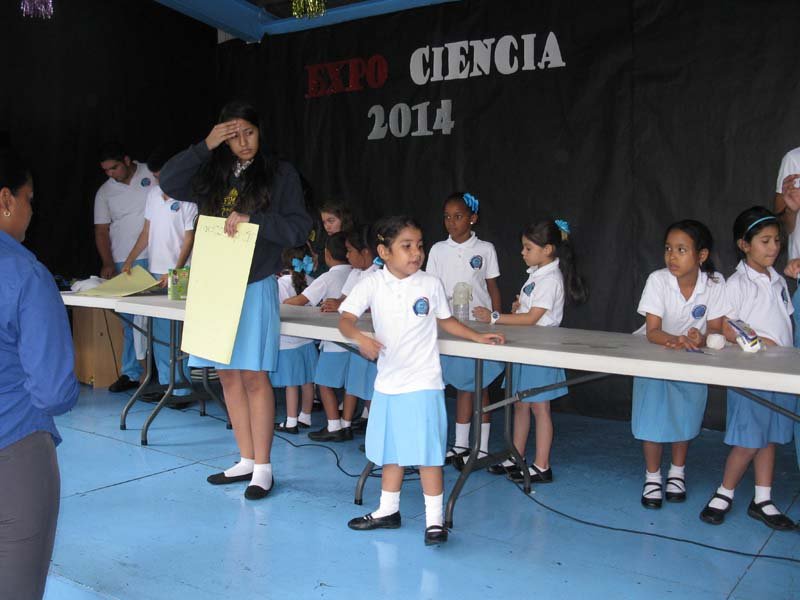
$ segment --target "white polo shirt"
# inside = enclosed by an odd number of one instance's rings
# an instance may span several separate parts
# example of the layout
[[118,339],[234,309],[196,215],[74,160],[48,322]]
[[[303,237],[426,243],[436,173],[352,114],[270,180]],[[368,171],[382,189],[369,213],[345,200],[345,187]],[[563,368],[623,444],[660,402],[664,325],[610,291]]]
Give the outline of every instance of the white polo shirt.
[[[783,180],[789,175],[800,174],[800,146],[787,153],[782,159],[776,185],[776,193],[782,193]],[[795,228],[793,232],[789,237],[789,242],[788,255],[789,259],[800,258],[800,211],[796,216]]]
[[[155,182],[155,178],[144,163],[133,162],[138,166],[129,184],[120,183],[111,178],[101,185],[96,194],[94,209],[94,224],[110,224],[110,235],[113,261],[120,264],[126,260],[143,227],[145,206],[148,193]],[[138,258],[142,259],[147,258],[148,252],[146,248]]]
[[750,325],[759,335],[772,340],[780,346],[789,347],[793,345],[791,318],[793,308],[786,281],[770,266],[769,277],[756,271],[741,260],[735,272],[731,275],[726,284],[726,291],[731,310],[728,316],[733,319],[741,319]]
[[[301,294],[308,299],[310,306],[317,306],[324,300],[328,298],[340,298],[343,286],[353,268],[348,264],[332,266],[328,271],[322,274],[313,281]],[[321,351],[328,352],[347,352],[347,350],[330,341],[322,341],[320,347]]]
[[152,185],[147,197],[144,218],[150,222],[148,242],[149,264],[150,273],[165,274],[170,268],[175,268],[185,236],[186,232],[194,229],[194,222],[198,212],[197,204],[179,201],[165,196],[160,187]]
[[[296,296],[297,294],[292,282],[292,274],[285,274],[277,278],[278,288],[279,302],[283,303],[288,298]],[[291,336],[280,335],[280,350],[287,350],[294,349],[313,342],[314,341],[310,339]],[[310,276],[306,275],[306,283],[310,285],[313,280]]]
[[444,389],[437,343],[437,320],[452,317],[442,284],[436,277],[421,270],[403,279],[396,278],[384,267],[363,278],[353,289],[338,309],[340,313],[348,312],[359,318],[367,309],[371,309],[376,338],[383,346],[378,358],[378,373],[373,387],[384,394],[399,394],[423,390]]
[[472,285],[472,300],[469,306],[469,319],[474,320],[472,309],[479,306],[492,310],[492,305],[487,286],[486,280],[499,277],[500,273],[496,252],[493,244],[478,239],[475,232],[471,232],[470,238],[462,244],[457,243],[450,237],[444,241],[438,242],[431,248],[426,265],[426,272],[439,277],[443,284],[450,303],[456,283],[463,282]]
[[564,297],[564,289],[563,276],[559,267],[559,259],[556,259],[543,267],[531,267],[527,270],[529,277],[519,292],[519,307],[516,314],[524,314],[530,312],[531,308],[542,308],[547,310],[535,325],[542,326],[559,326],[563,317]]
[[352,290],[355,285],[362,279],[380,268],[378,265],[373,264],[368,268],[363,270],[361,269],[353,269],[342,287],[342,295],[347,296]]
[[[707,329],[707,321],[712,320],[728,315],[731,310],[726,297],[724,276],[715,272],[716,282],[704,272],[699,272],[694,291],[688,301],[681,293],[677,279],[666,267],[649,274],[637,311],[641,315],[646,317],[648,313],[660,317],[662,321],[661,330],[668,334],[676,336],[685,335],[692,326],[705,334]],[[646,334],[646,323],[634,333],[638,334]]]

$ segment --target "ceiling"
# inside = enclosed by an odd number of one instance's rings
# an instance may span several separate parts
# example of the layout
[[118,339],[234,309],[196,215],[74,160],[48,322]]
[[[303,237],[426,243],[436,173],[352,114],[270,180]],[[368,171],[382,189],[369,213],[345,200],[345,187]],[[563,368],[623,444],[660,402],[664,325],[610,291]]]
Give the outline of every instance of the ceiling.
[[258,42],[266,35],[276,35],[320,27],[373,16],[461,0],[326,0],[327,9],[323,16],[312,18],[294,18],[291,13],[291,0],[155,0],[175,10],[247,42]]

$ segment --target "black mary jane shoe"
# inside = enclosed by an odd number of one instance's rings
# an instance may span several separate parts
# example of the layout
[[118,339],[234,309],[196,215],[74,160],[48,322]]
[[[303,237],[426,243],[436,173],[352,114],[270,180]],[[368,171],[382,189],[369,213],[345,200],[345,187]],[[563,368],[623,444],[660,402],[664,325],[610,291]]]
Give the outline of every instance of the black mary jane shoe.
[[308,434],[308,438],[313,441],[320,442],[341,442],[346,440],[344,428],[333,432],[329,431],[327,425],[318,431],[313,431]]
[[[687,496],[685,482],[684,478],[680,477],[668,477],[666,481],[667,485],[667,490],[665,494],[666,501],[676,503],[684,502]],[[673,492],[669,491],[669,486],[670,484],[682,490],[679,492]]]
[[207,479],[207,482],[213,485],[221,485],[251,480],[252,476],[252,473],[230,477],[226,476],[223,472],[210,475]]
[[371,513],[363,516],[352,519],[348,523],[348,527],[354,530],[358,530],[389,529],[395,529],[401,527],[401,516],[399,511],[383,517],[372,517]]
[[505,466],[501,463],[497,463],[488,467],[487,470],[490,473],[494,475],[510,475],[515,472],[519,472],[519,469],[515,463],[509,466]]
[[274,427],[274,432],[280,432],[292,434],[298,434],[299,430],[299,424],[291,427],[287,427],[285,421],[284,422],[276,423]]
[[[726,515],[730,510],[732,506],[732,499],[719,493],[715,493],[701,512],[699,518],[705,522],[714,525],[719,525],[723,523]],[[719,499],[727,503],[726,509],[718,509],[710,506],[710,502],[715,499]]]
[[445,457],[445,464],[453,464],[457,458],[463,458],[468,457],[470,451],[469,448],[465,448],[454,446],[447,450]]
[[351,427],[354,434],[360,434],[365,433],[367,427],[368,419],[360,417],[352,421]]
[[798,527],[792,520],[782,513],[771,515],[766,514],[763,509],[767,506],[771,505],[777,509],[772,501],[769,500],[756,504],[754,499],[747,508],[747,513],[750,517],[761,521],[770,528],[783,531],[796,529]]
[[426,546],[437,545],[444,543],[448,541],[448,529],[440,525],[433,525],[425,529],[424,540]]
[[643,487],[641,502],[642,506],[649,509],[660,509],[662,506],[662,497],[655,498],[648,495],[657,491],[661,492],[663,487],[661,483],[651,482],[646,482]]
[[[552,468],[549,468],[543,471],[534,465],[529,466],[530,482],[534,484],[553,483],[553,475]],[[520,469],[514,468],[514,470],[508,474],[508,478],[515,483],[524,483],[524,478],[523,473]]]
[[244,493],[244,497],[249,500],[259,500],[267,497],[275,487],[275,479],[273,476],[269,489],[265,489],[259,486],[255,485],[251,485],[247,487]]

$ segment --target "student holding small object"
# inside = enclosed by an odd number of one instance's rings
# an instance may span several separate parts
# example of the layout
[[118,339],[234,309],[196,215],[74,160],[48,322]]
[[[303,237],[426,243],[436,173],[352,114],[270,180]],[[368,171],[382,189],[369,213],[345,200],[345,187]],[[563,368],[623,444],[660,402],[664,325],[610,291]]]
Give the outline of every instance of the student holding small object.
[[[470,309],[480,307],[497,312],[501,307],[501,296],[497,281],[500,275],[496,251],[492,243],[479,239],[472,229],[477,224],[480,202],[474,195],[464,192],[454,192],[447,197],[443,206],[444,225],[449,235],[447,239],[433,245],[428,256],[426,272],[438,277],[443,284],[455,317],[464,322],[474,319]],[[463,460],[469,453],[469,442],[473,405],[475,365],[473,359],[459,357],[441,356],[444,383],[452,386],[457,390],[454,445],[447,451],[446,462],[459,468],[463,467]],[[482,376],[482,403],[485,407],[489,403],[488,387],[504,370],[504,364],[496,361],[484,361]],[[490,433],[490,414],[483,415],[480,434],[480,457],[487,456]]]
[[[767,346],[792,347],[791,317],[793,310],[786,282],[772,267],[781,250],[781,225],[778,217],[764,207],[755,206],[741,213],[734,222],[733,235],[741,261],[726,283],[726,291],[730,308],[729,319],[742,321],[756,332],[761,343]],[[776,445],[792,442],[794,425],[790,419],[729,389],[727,395],[727,423],[725,443],[731,446],[725,467],[722,483],[701,513],[700,520],[715,525],[722,524],[733,503],[734,491],[752,461],[755,473],[755,494],[747,510],[747,515],[776,530],[793,530],[796,524],[780,511],[771,500]],[[797,404],[797,396],[789,394],[752,390],[757,395],[793,412]],[[725,333],[728,340],[734,342],[739,334],[726,323]]]
[[268,372],[276,370],[279,348],[280,322],[276,274],[282,268],[281,254],[284,249],[304,244],[312,224],[306,211],[300,180],[293,166],[265,154],[258,113],[251,105],[232,101],[222,109],[219,120],[204,140],[173,157],[164,166],[160,174],[161,187],[168,196],[197,203],[201,214],[226,218],[224,232],[231,237],[236,235],[238,224],[250,222],[259,226],[248,282],[230,364],[220,364],[192,355],[188,365],[196,367],[213,366],[217,370],[240,455],[239,462],[222,472],[209,476],[208,482],[215,485],[244,481],[251,482],[245,491],[245,498],[254,500],[266,497],[275,486],[270,459],[274,421],[274,396]]
[[[347,526],[356,530],[401,527],[399,504],[405,466],[419,466],[425,502],[426,526],[424,540],[426,545],[439,544],[447,541],[448,533],[443,524],[443,472],[447,427],[442,378],[437,345],[437,325],[449,334],[481,343],[503,344],[506,338],[500,333],[479,334],[452,317],[443,286],[438,278],[421,271],[424,253],[421,226],[409,217],[397,216],[383,219],[376,224],[377,251],[384,264],[383,268],[362,279],[354,288],[340,307],[339,329],[344,336],[356,342],[362,354],[370,360],[378,359],[378,372],[366,437],[365,448],[368,459],[382,468],[380,505],[376,511],[350,521]],[[375,333],[374,338],[359,330],[356,319],[370,309]]]
[[[473,310],[477,320],[494,324],[523,325],[546,327],[558,327],[562,320],[565,301],[577,304],[585,302],[588,296],[588,290],[577,269],[569,222],[560,219],[543,221],[527,226],[522,234],[522,257],[526,265],[529,276],[520,291],[519,300],[512,305],[513,314],[502,314],[480,307]],[[553,438],[553,426],[550,409],[550,401],[568,394],[567,386],[529,396],[515,404],[513,442],[520,454],[524,457],[529,434],[532,413],[535,420],[535,458],[528,469],[532,483],[549,483],[553,481],[553,472],[550,465],[550,454]],[[559,368],[513,364],[511,394],[566,381],[564,370]],[[521,482],[524,478],[522,470],[510,460],[488,467],[491,474],[506,474],[512,481]]]
[[[646,335],[649,342],[677,351],[696,351],[705,346],[707,335],[721,333],[724,316],[730,311],[726,300],[724,278],[716,270],[710,255],[713,249],[712,235],[705,225],[695,220],[684,220],[669,225],[664,236],[664,268],[649,274],[637,311],[646,318],[646,323],[636,333]],[[690,440],[699,435],[707,400],[707,386],[703,384],[634,377],[631,427],[635,438],[641,440],[646,466],[645,480],[640,501],[645,508],[661,509],[664,494],[661,470],[663,444],[671,444],[671,462],[666,481],[666,501],[683,502],[686,498],[685,468]]]

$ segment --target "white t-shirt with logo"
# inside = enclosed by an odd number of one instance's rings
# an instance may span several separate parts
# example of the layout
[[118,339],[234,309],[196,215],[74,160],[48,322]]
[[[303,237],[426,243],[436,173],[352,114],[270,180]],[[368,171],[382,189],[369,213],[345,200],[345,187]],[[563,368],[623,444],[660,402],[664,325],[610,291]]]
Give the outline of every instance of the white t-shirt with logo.
[[383,345],[378,358],[378,372],[374,386],[376,390],[386,394],[399,394],[423,390],[444,389],[437,343],[437,320],[452,317],[441,280],[421,270],[400,280],[383,267],[360,280],[338,309],[340,313],[346,312],[359,317],[367,310],[371,310],[376,339]]
[[741,261],[726,283],[726,295],[731,308],[728,316],[733,319],[741,319],[752,327],[758,335],[770,339],[780,346],[791,347],[793,343],[791,316],[794,310],[785,280],[773,267],[768,268],[769,276],[758,272],[746,265],[745,261]]
[[[782,193],[783,180],[789,175],[800,174],[800,146],[787,153],[783,158],[780,167],[776,187],[776,193]],[[789,239],[788,257],[791,259],[800,258],[800,211],[795,216],[796,222],[794,230]]]
[[[704,272],[699,272],[694,290],[688,301],[681,293],[677,279],[666,267],[649,274],[637,311],[642,316],[652,314],[662,319],[661,330],[670,335],[678,336],[687,334],[688,330],[693,327],[705,334],[707,330],[707,322],[728,315],[730,310],[726,295],[724,277],[719,273],[715,273],[716,282]],[[646,323],[634,333],[638,334],[646,334]]]
[[[148,239],[149,269],[151,273],[164,274],[170,269],[175,268],[186,233],[194,229],[194,222],[198,212],[197,204],[179,201],[169,197],[165,200],[160,186],[151,186],[146,202],[144,218],[150,222]],[[188,259],[186,265],[190,265]]]
[[[308,299],[310,306],[317,306],[324,300],[328,298],[333,298],[337,299],[341,297],[343,285],[352,271],[351,265],[347,264],[333,266],[318,277],[303,291],[302,295]],[[328,352],[347,352],[347,350],[333,342],[329,341],[322,341],[320,347],[321,351]]]
[[[94,224],[110,224],[110,235],[113,261],[120,264],[126,260],[141,232],[144,222],[144,213],[147,195],[156,182],[154,177],[145,164],[134,162],[137,168],[129,184],[120,183],[111,178],[101,185],[96,194],[94,209]],[[146,248],[138,258],[142,259],[147,258],[148,253]]]
[[559,258],[542,267],[531,267],[527,270],[529,277],[520,290],[518,314],[528,313],[533,308],[542,308],[547,310],[537,322],[537,326],[559,326],[562,320],[564,303],[565,299],[563,277],[559,267]]
[[472,300],[469,305],[469,319],[474,320],[472,309],[479,306],[492,310],[492,305],[486,281],[500,276],[500,272],[495,248],[491,243],[478,239],[475,232],[471,232],[469,240],[458,244],[450,237],[446,240],[437,243],[430,249],[425,271],[440,278],[447,294],[448,300],[452,299],[453,292],[457,283],[462,282],[470,284],[472,288]]
[[341,291],[342,295],[347,296],[357,283],[362,279],[380,268],[378,265],[372,264],[368,269],[353,269],[344,284]]
[[[292,282],[293,274],[285,274],[277,278],[279,301],[281,303],[287,299],[297,295],[296,291]],[[310,339],[291,336],[281,335],[279,350],[288,350],[297,348],[314,342]],[[308,286],[315,280],[307,275],[305,277]]]

